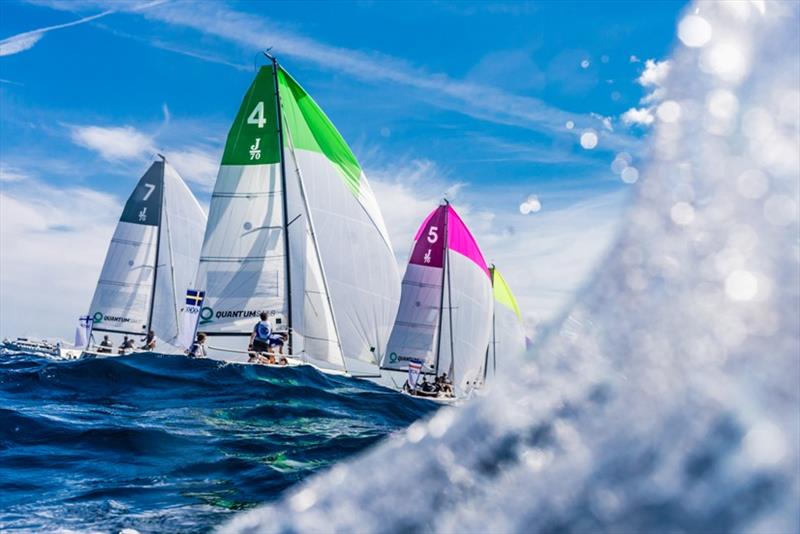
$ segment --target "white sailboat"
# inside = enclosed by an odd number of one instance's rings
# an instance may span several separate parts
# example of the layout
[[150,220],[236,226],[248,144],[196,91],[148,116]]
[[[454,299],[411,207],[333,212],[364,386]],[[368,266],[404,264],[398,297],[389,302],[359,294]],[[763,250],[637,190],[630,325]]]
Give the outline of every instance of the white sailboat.
[[128,336],[138,345],[151,329],[155,335],[157,352],[166,353],[183,352],[178,343],[181,333],[182,322],[179,317],[185,293],[194,277],[206,220],[205,214],[196,199],[175,169],[161,155],[143,175],[126,203],[110,244],[90,307],[91,328],[90,335],[95,345],[90,351],[91,341],[87,340],[86,354],[96,354],[100,335],[113,337],[112,354],[117,354],[122,336]]
[[494,302],[491,330],[491,336],[483,368],[483,383],[496,375],[498,354],[502,360],[509,361],[514,360],[522,355],[526,349],[526,337],[522,315],[516,299],[507,283],[495,266],[491,265],[489,269],[491,277]]
[[483,373],[490,333],[493,305],[491,276],[477,242],[452,206],[446,202],[430,213],[418,231],[402,284],[401,301],[382,364],[383,384],[401,390],[421,390],[418,375],[424,380],[446,377],[452,387],[452,394],[438,395],[438,399],[463,399],[483,383]]
[[240,362],[247,360],[248,339],[261,312],[266,312],[274,329],[288,335],[285,352],[291,364],[308,363],[328,372],[379,377],[379,362],[390,331],[399,298],[399,276],[384,222],[368,181],[352,151],[320,107],[270,55],[273,64],[261,67],[245,96],[228,135],[211,203],[195,287],[205,290],[205,300],[197,329],[209,336],[209,357]]

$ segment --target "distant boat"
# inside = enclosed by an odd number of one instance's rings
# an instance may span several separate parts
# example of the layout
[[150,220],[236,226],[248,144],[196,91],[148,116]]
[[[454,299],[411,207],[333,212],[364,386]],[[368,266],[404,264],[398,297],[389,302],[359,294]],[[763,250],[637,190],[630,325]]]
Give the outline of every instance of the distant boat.
[[384,373],[383,383],[402,390],[409,377],[416,382],[413,386],[420,390],[422,381],[431,381],[446,374],[453,390],[451,398],[462,399],[483,383],[487,347],[490,339],[493,308],[491,276],[477,242],[452,206],[446,202],[430,213],[418,231],[403,281],[399,310],[389,340],[381,368]]
[[139,181],[126,203],[110,244],[91,304],[89,316],[95,349],[99,340],[97,334],[113,336],[114,344],[113,354],[118,354],[121,336],[129,335],[138,347],[150,329],[155,333],[158,353],[183,352],[178,345],[182,323],[179,318],[186,291],[195,275],[206,217],[200,205],[178,173],[162,156],[159,161],[154,161]]
[[513,360],[523,354],[526,349],[526,337],[522,315],[517,302],[507,283],[495,266],[491,264],[489,271],[491,276],[494,301],[490,342],[486,354],[486,360],[484,366],[484,382],[496,374],[498,354],[503,361]]
[[260,68],[245,96],[229,132],[213,194],[195,287],[206,291],[197,331],[208,334],[209,357],[243,362],[248,357],[248,339],[262,311],[267,313],[274,329],[288,336],[285,352],[292,364],[311,364],[323,370],[357,376],[378,376],[381,353],[387,341],[399,298],[399,275],[383,218],[365,175],[352,151],[317,103],[272,57],[272,64]]

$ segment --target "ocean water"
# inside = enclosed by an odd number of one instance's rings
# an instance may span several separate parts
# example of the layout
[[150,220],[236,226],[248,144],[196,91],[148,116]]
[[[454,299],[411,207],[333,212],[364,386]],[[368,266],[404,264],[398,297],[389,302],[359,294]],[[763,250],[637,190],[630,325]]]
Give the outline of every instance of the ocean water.
[[800,3],[755,0],[734,2],[693,2],[681,17],[666,77],[643,105],[655,117],[645,166],[641,166],[634,200],[617,241],[591,281],[558,323],[537,339],[526,360],[501,362],[503,372],[490,394],[456,409],[442,409],[359,457],[342,463],[291,489],[280,501],[239,515],[221,529],[225,532],[617,532],[747,532],[773,534],[800,533]]
[[208,531],[234,513],[277,498],[282,491],[313,473],[355,454],[433,410],[433,404],[397,394],[364,381],[324,375],[308,367],[280,369],[150,354],[74,361],[59,361],[0,349],[0,530],[49,531],[66,530],[111,532],[130,527],[145,532]]

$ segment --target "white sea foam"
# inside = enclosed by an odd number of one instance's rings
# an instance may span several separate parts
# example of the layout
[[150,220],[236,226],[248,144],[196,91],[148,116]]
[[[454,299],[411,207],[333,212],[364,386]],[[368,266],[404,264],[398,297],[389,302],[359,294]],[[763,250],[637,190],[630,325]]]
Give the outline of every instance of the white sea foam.
[[[798,224],[800,117],[790,95],[798,95],[798,3],[758,2],[734,10],[722,3],[699,3],[686,11],[699,15],[710,28],[684,27],[683,41],[674,52],[667,88],[680,113],[658,123],[652,138],[654,159],[642,167],[628,222],[596,278],[559,326],[538,341],[533,360],[507,366],[488,397],[417,424],[359,458],[306,482],[281,502],[237,516],[223,531],[304,532],[364,532],[701,531],[800,532],[799,444],[800,366],[800,252]],[[707,130],[709,115],[728,124]]]

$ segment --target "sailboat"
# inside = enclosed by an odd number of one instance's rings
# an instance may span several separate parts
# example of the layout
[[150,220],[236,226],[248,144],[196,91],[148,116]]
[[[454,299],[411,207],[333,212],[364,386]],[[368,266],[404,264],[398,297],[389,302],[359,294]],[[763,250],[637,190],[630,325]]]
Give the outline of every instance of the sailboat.
[[491,276],[476,240],[453,207],[446,201],[430,213],[418,230],[403,281],[399,310],[390,336],[381,368],[384,373],[384,384],[397,389],[416,391],[420,390],[419,375],[424,380],[446,377],[453,392],[446,397],[463,399],[482,383],[486,352],[490,337],[493,302]]
[[[194,277],[206,220],[205,213],[181,177],[163,156],[159,155],[140,179],[125,205],[111,241],[90,307],[89,317],[90,333],[85,339],[87,345],[84,354],[97,354],[98,335],[107,335],[114,340],[113,354],[118,354],[121,336],[127,336],[139,345],[139,340],[151,330],[155,333],[157,353],[179,353],[184,349],[177,344],[181,333],[180,310],[184,300],[184,295]],[[96,348],[90,348],[92,337]]]
[[522,315],[516,299],[507,283],[493,263],[489,268],[492,285],[494,301],[491,329],[491,336],[483,368],[483,379],[484,383],[497,372],[497,357],[499,353],[502,359],[509,360],[520,356],[526,351],[526,337]]
[[212,197],[195,287],[206,291],[197,329],[209,336],[208,353],[211,358],[244,362],[248,357],[248,339],[262,312],[267,313],[273,329],[287,337],[283,352],[290,364],[310,364],[326,372],[378,377],[380,359],[389,335],[399,299],[399,277],[387,230],[376,200],[365,175],[349,146],[316,102],[272,56],[269,65],[261,66],[245,95],[228,135]]

